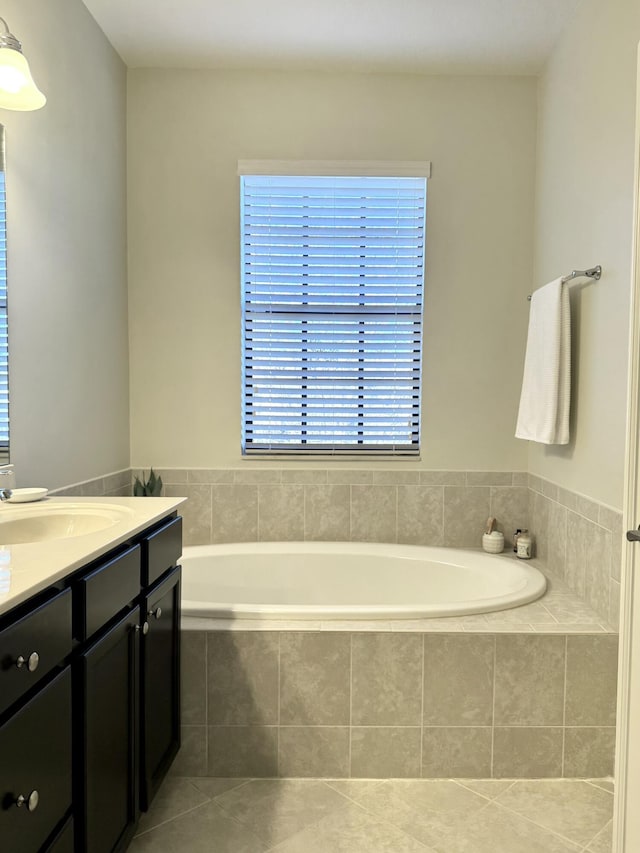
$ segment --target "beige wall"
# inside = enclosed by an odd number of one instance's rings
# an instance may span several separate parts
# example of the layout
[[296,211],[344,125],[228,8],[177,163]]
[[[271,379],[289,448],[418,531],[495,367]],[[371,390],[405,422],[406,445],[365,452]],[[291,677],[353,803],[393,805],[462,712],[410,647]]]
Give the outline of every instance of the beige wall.
[[640,33],[640,4],[635,0],[585,0],[554,52],[540,84],[536,218],[535,273],[536,286],[573,268],[602,264],[604,271],[602,281],[572,290],[574,375],[572,394],[572,441],[568,447],[548,449],[530,444],[529,470],[564,486],[615,507],[621,507],[623,485],[633,189],[636,54]]
[[11,457],[16,466],[19,485],[43,485],[51,488],[124,468],[129,464],[128,359],[126,273],[126,182],[125,129],[126,69],[80,0],[57,0],[52,4],[31,0],[5,0],[1,11],[15,35],[21,40],[36,79],[49,101],[39,112],[20,113],[0,110],[0,122],[6,126],[8,219],[11,415]]
[[411,76],[255,73],[132,69],[128,76],[128,176],[132,461],[135,466],[233,467],[240,459],[240,259],[237,160],[242,158],[361,159],[431,159],[434,171],[428,189],[427,287],[426,294],[422,465],[426,468],[500,470],[525,469],[527,447],[513,437],[520,383],[527,314],[525,296],[531,287],[536,111],[536,80],[531,78],[434,78]]

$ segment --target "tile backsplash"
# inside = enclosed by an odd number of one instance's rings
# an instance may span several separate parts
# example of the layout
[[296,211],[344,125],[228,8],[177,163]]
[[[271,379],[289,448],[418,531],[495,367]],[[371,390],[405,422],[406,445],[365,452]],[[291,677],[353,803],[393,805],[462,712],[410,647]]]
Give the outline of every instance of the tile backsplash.
[[527,475],[521,472],[401,471],[359,469],[264,469],[210,470],[167,469],[161,471],[167,496],[186,495],[190,500],[185,509],[185,541],[188,545],[238,541],[313,540],[373,541],[440,546],[478,547],[489,515],[496,515],[509,543],[514,529],[528,525],[529,499]]
[[116,496],[120,497],[132,495],[132,470],[128,468],[119,471],[51,491],[50,494],[56,496],[93,497]]

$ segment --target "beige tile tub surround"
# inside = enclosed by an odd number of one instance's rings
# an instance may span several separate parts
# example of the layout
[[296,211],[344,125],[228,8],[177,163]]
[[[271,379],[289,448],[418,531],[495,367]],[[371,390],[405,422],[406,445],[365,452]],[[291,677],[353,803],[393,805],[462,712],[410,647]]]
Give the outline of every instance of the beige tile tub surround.
[[94,497],[107,496],[132,496],[132,470],[128,468],[119,471],[51,491],[50,494],[60,496]]
[[[165,496],[187,496],[190,500],[183,508],[185,545],[227,542],[289,540],[328,541],[379,541],[434,546],[479,547],[487,515],[496,516],[508,549],[514,529],[527,526],[535,536],[536,554],[542,567],[561,579],[604,621],[617,629],[619,621],[620,575],[623,535],[621,513],[531,474],[517,472],[439,471],[311,468],[283,469],[268,464],[267,468],[211,469],[157,469],[163,477]],[[57,490],[51,494],[70,496],[130,496],[135,470],[126,469]]]
[[526,472],[510,472],[395,470],[368,469],[365,465],[352,468],[280,468],[269,462],[262,468],[214,469],[157,469],[163,478],[166,495],[185,495],[191,499],[185,507],[185,545],[225,542],[289,540],[330,541],[368,541],[440,546],[479,547],[487,516],[495,515],[508,543],[515,528],[527,526],[529,506]]
[[529,523],[537,542],[537,555],[546,567],[565,582],[570,589],[617,630],[619,622],[620,579],[623,537],[622,513],[533,475],[529,475]]
[[187,631],[183,651],[183,746],[173,774],[196,776],[355,778],[469,778],[587,777],[611,775],[613,768],[617,642],[615,634],[446,633],[350,631],[303,632]]

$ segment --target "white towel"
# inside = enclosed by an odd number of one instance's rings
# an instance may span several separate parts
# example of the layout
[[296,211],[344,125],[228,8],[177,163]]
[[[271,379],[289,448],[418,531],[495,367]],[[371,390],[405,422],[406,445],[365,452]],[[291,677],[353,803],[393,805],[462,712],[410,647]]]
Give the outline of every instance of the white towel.
[[569,440],[569,421],[571,368],[570,355],[571,335],[569,294],[561,279],[557,279],[532,293],[522,390],[515,437],[545,444],[567,444]]

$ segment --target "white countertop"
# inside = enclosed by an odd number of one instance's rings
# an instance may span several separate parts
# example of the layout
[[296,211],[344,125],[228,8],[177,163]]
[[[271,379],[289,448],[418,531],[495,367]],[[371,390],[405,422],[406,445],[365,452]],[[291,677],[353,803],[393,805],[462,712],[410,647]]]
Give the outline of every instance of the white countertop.
[[27,504],[0,504],[0,522],[10,516],[32,512],[36,513],[44,506],[61,505],[87,505],[107,508],[111,506],[127,509],[122,520],[102,530],[77,536],[26,544],[2,544],[2,527],[0,523],[0,615],[56,582],[109,551],[177,509],[187,498],[113,497],[53,497]]

